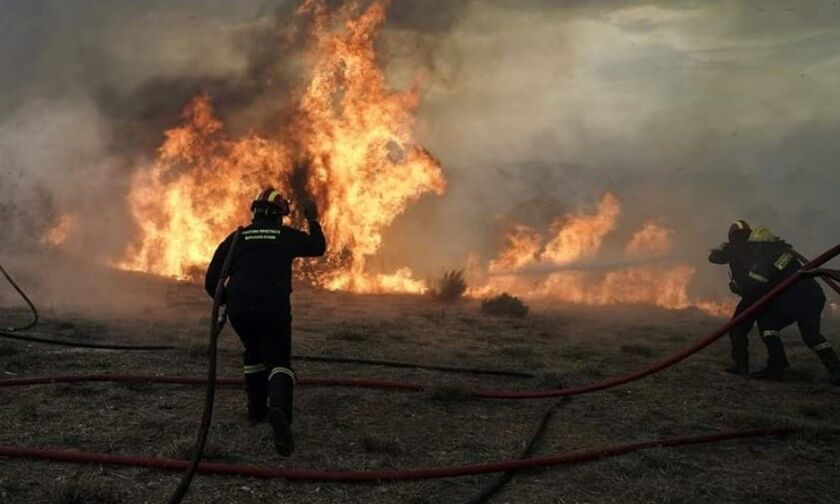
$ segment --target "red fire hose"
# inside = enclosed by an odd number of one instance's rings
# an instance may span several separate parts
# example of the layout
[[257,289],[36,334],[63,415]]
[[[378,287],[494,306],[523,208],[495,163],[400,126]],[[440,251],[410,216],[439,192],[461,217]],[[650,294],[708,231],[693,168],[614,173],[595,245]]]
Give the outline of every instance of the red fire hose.
[[[840,295],[840,286],[835,282],[832,277],[823,275],[821,278],[827,285],[839,295]],[[809,259],[795,250],[791,249],[791,251],[797,258],[799,260],[805,264],[810,263]]]
[[[694,436],[685,436],[616,445],[594,449],[586,449],[542,457],[512,460],[473,465],[397,470],[373,471],[338,471],[297,469],[278,467],[266,467],[204,462],[198,465],[198,473],[226,475],[271,479],[341,482],[374,482],[458,477],[524,469],[575,464],[604,459],[650,448],[672,447],[705,444],[735,440],[775,436],[785,436],[801,431],[791,426],[765,429],[724,432]],[[29,448],[0,445],[0,456],[63,462],[105,465],[117,465],[176,471],[185,470],[190,465],[189,461],[136,456],[113,455],[67,450]],[[838,430],[832,430],[830,434],[836,434]]]
[[803,272],[821,266],[836,256],[840,253],[840,243],[808,263],[798,272],[782,281],[748,308],[715,331],[688,347],[640,370],[599,382],[569,388],[540,391],[501,391],[497,390],[473,391],[472,395],[485,398],[512,399],[523,399],[557,397],[577,395],[608,389],[635,381],[656,373],[673,365],[698,352],[728,333],[731,329],[757,314],[762,308],[799,279]]
[[[207,378],[189,377],[146,375],[116,374],[96,374],[94,375],[72,375],[26,378],[0,379],[0,388],[6,387],[63,383],[98,382],[139,383],[153,383],[187,385],[207,385]],[[302,378],[297,381],[298,385],[328,387],[335,386],[364,388],[389,389],[412,391],[423,391],[427,386],[412,383],[377,380],[334,378]],[[241,378],[216,379],[216,384],[222,386],[242,386],[245,381]]]
[[[785,289],[798,280],[801,273],[823,265],[840,253],[840,243],[808,264],[798,273],[782,281],[756,302],[737,316],[710,334],[699,340],[695,344],[637,371],[602,381],[568,388],[532,391],[490,390],[475,390],[468,393],[475,397],[494,399],[532,399],[578,395],[617,387],[647,377],[681,361],[706,347],[727,333],[731,328],[754,315]],[[202,384],[207,382],[199,378],[111,374],[100,375],[66,376],[11,379],[0,379],[0,387],[9,386],[81,381],[142,381],[179,384]],[[331,379],[318,379],[300,380],[300,384],[323,386],[351,386],[355,387],[396,389],[412,391],[421,391],[429,388],[422,384],[373,380]],[[242,384],[242,380],[219,380],[220,385]]]
[[[236,475],[263,478],[276,478],[346,482],[398,480],[451,477],[578,463],[616,456],[648,448],[681,446],[769,436],[782,436],[797,432],[797,428],[782,427],[769,429],[728,432],[689,437],[681,437],[611,446],[543,457],[476,465],[391,471],[327,471],[246,466],[212,463],[199,463],[196,468],[201,473]],[[474,391],[470,393],[476,397],[520,399],[568,396],[608,389],[646,377],[677,363],[708,346],[745,319],[752,316],[785,289],[798,280],[803,272],[819,267],[840,253],[840,243],[805,266],[801,271],[781,282],[750,307],[717,330],[687,348],[638,371],[600,382],[571,388],[540,391],[506,391],[502,390]],[[0,456],[20,457],[67,462],[124,465],[173,470],[189,469],[191,465],[189,461],[130,456],[121,456],[73,451],[0,446]],[[0,380],[0,387],[43,383],[91,381],[155,381],[169,383],[203,383],[199,378],[149,377],[125,375],[94,375],[45,378],[29,378]],[[307,380],[310,385],[335,385],[370,386],[408,390],[424,390],[422,385],[371,380],[323,380]],[[241,383],[241,380],[218,380],[219,384]]]

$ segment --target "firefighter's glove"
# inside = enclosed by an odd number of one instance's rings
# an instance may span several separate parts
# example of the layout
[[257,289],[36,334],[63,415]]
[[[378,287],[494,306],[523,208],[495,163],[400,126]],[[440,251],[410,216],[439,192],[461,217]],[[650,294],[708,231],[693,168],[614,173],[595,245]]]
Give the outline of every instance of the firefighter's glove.
[[319,217],[317,207],[313,201],[307,200],[302,203],[302,212],[307,221],[317,221]]

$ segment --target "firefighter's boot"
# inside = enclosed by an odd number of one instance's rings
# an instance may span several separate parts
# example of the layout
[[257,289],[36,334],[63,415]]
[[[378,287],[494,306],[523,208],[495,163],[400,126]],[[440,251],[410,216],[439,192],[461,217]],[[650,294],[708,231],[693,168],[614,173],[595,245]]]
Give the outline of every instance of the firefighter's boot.
[[779,336],[777,331],[763,331],[762,338],[768,353],[768,358],[766,366],[762,369],[752,373],[751,376],[758,379],[781,379],[789,365],[784,346]]
[[268,396],[269,400],[268,419],[272,429],[273,439],[276,451],[282,456],[290,456],[294,449],[294,440],[291,427],[292,420],[294,389],[296,377],[291,369],[284,367],[273,367],[268,380]]
[[829,373],[830,382],[835,385],[840,385],[840,359],[837,354],[827,341],[815,346],[813,349]]
[[749,376],[749,364],[748,341],[746,334],[734,334],[730,333],[730,337],[732,346],[732,350],[731,354],[733,361],[733,365],[725,370],[728,373],[740,376]]
[[268,372],[263,364],[255,365],[245,365],[245,384],[247,400],[247,418],[253,425],[261,422],[265,419],[268,409],[267,405],[268,393]]

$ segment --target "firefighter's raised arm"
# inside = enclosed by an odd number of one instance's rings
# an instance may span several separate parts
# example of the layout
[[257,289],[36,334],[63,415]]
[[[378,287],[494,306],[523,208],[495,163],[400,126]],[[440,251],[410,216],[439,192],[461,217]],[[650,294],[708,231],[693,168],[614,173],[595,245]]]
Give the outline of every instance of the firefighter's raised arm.
[[321,227],[318,221],[318,210],[314,203],[310,201],[306,201],[301,205],[303,214],[308,223],[308,234],[301,231],[295,231],[295,248],[294,255],[297,257],[318,257],[323,256],[326,251],[326,240]]

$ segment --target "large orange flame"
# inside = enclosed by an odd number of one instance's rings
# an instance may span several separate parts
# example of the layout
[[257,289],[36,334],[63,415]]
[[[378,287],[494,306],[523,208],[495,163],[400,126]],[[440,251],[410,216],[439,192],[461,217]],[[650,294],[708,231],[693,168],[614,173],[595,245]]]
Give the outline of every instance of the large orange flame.
[[[724,315],[731,311],[731,304],[695,299],[689,295],[689,285],[695,274],[695,268],[682,264],[643,264],[614,268],[604,273],[584,270],[588,264],[580,264],[581,269],[575,269],[575,263],[596,257],[607,234],[615,229],[621,208],[618,198],[607,192],[601,199],[596,212],[571,214],[557,220],[551,227],[551,235],[543,248],[543,239],[537,231],[523,226],[516,226],[506,239],[506,247],[495,260],[489,262],[486,275],[473,265],[469,268],[473,282],[479,282],[470,291],[473,296],[486,296],[506,292],[529,298],[554,299],[562,302],[596,305],[627,303],[644,303],[670,309],[680,309],[694,307],[715,315]],[[649,221],[633,234],[623,251],[629,260],[659,257],[671,252],[673,232],[654,221]]]
[[[443,194],[446,185],[439,163],[413,140],[414,114],[419,103],[417,84],[402,92],[390,90],[377,64],[374,44],[390,1],[372,0],[364,10],[350,0],[334,10],[324,0],[305,0],[297,12],[306,27],[308,72],[290,113],[273,122],[283,124],[270,134],[250,133],[232,138],[214,112],[210,96],[200,94],[184,107],[182,124],[167,131],[153,163],[135,172],[127,199],[139,233],[117,266],[178,278],[200,276],[219,241],[247,218],[250,199],[261,187],[272,185],[289,196],[312,198],[318,203],[329,244],[326,266],[312,272],[311,279],[324,288],[357,292],[427,292],[427,286],[406,266],[391,272],[370,271],[369,259],[381,249],[385,228],[425,193]],[[555,220],[546,233],[519,224],[506,236],[504,248],[493,261],[483,262],[472,254],[468,265],[472,296],[485,296],[505,291],[522,296],[588,304],[643,303],[674,309],[696,307],[714,314],[725,314],[730,304],[700,300],[688,295],[695,269],[685,264],[645,262],[672,252],[673,232],[652,219],[634,233],[621,252],[628,265],[594,271],[605,238],[617,228],[622,206],[612,193],[604,193],[594,211],[570,213]],[[63,242],[74,222],[62,219],[44,239],[54,244]]]
[[502,251],[497,259],[490,262],[489,267],[490,272],[498,273],[510,270],[516,270],[538,261],[542,247],[542,238],[537,231],[527,226],[521,225],[516,225],[513,231],[506,236],[506,249]]
[[412,203],[426,192],[442,193],[446,187],[439,163],[412,139],[413,114],[419,102],[417,89],[399,93],[389,89],[375,59],[374,38],[385,17],[388,1],[376,0],[360,13],[354,2],[330,11],[323,0],[307,0],[298,15],[311,17],[308,83],[298,101],[296,114],[276,137],[266,138],[253,134],[231,140],[213,111],[209,96],[197,96],[184,110],[184,124],[166,132],[166,139],[153,166],[136,172],[129,194],[130,209],[140,229],[139,237],[119,265],[124,268],[183,278],[191,276],[205,267],[217,243],[246,217],[250,197],[262,186],[273,185],[286,194],[292,194],[291,180],[296,167],[305,166],[305,192],[319,204],[329,245],[328,268],[314,278],[322,287],[360,292],[424,292],[426,283],[413,279],[411,269],[402,268],[392,274],[374,274],[367,271],[366,260],[381,248],[383,231]]
[[591,257],[600,249],[604,236],[615,228],[616,220],[620,213],[620,204],[615,196],[608,192],[602,196],[597,212],[593,214],[568,215],[563,219],[556,221],[553,225],[554,236],[545,247],[542,257],[558,265],[568,264],[579,259]]

